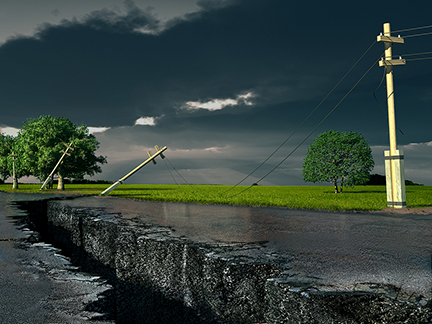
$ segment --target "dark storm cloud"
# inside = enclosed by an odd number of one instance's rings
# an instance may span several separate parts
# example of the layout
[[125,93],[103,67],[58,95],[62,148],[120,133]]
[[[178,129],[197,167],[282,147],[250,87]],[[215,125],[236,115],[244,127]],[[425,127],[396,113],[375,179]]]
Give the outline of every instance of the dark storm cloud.
[[[347,68],[346,61],[352,62],[352,58],[347,59],[347,40],[341,37],[347,33],[332,20],[336,14],[329,14],[325,23],[326,34],[314,24],[310,25],[307,19],[315,19],[324,5],[315,6],[313,11],[307,10],[307,5],[289,4],[285,1],[250,1],[242,2],[200,1],[200,6],[206,10],[176,21],[170,28],[163,30],[151,13],[139,9],[130,1],[125,1],[127,13],[123,15],[106,9],[91,13],[82,20],[64,21],[59,25],[44,25],[35,37],[11,39],[0,48],[1,88],[0,104],[15,113],[4,117],[4,124],[19,127],[23,116],[36,117],[42,113],[55,115],[60,113],[75,121],[97,126],[112,126],[131,125],[140,116],[184,116],[180,120],[188,124],[198,112],[186,114],[176,108],[189,101],[232,98],[247,91],[254,91],[257,111],[265,105],[285,102],[289,103],[317,98],[327,90],[322,87]],[[337,59],[328,60],[334,53],[327,48],[337,47],[340,52]],[[364,47],[351,40],[350,45],[359,48]],[[147,34],[138,31],[147,30]]]
[[85,25],[93,29],[106,31],[116,33],[132,33],[138,30],[143,29],[150,31],[158,29],[159,21],[154,17],[153,17],[150,10],[145,11],[135,6],[134,2],[131,0],[125,0],[124,4],[127,10],[127,15],[121,16],[116,12],[106,9],[92,12],[85,17],[83,22],[75,20],[71,22],[64,21],[63,25]]
[[[90,13],[85,18],[65,21],[58,25],[43,25],[35,36],[10,40],[0,47],[0,105],[2,109],[2,124],[19,128],[25,118],[46,114],[69,117],[73,122],[96,126],[117,127],[131,125],[140,117],[158,117],[153,132],[169,143],[169,136],[177,138],[175,147],[196,146],[201,148],[223,142],[264,144],[263,138],[278,144],[291,133],[363,53],[381,31],[383,22],[391,22],[394,29],[431,25],[429,10],[421,10],[415,1],[406,5],[402,12],[397,6],[380,9],[375,1],[345,2],[262,0],[213,1],[207,0],[198,3],[202,10],[162,25],[150,11],[137,8],[132,1],[125,1],[126,14],[104,9]],[[397,121],[405,136],[399,136],[401,143],[430,141],[430,106],[432,102],[429,65],[413,62],[395,69]],[[382,77],[382,70],[377,65],[316,133],[331,129],[360,132],[374,145],[385,145],[388,141],[386,117],[372,96]],[[378,43],[346,80],[298,133],[304,136],[317,125],[379,56],[385,47]],[[187,102],[205,102],[216,99],[234,99],[245,93],[253,93],[250,106],[244,102],[215,111],[183,109]],[[412,38],[394,52],[401,53],[431,50],[422,41]],[[377,94],[385,107],[385,83]]]

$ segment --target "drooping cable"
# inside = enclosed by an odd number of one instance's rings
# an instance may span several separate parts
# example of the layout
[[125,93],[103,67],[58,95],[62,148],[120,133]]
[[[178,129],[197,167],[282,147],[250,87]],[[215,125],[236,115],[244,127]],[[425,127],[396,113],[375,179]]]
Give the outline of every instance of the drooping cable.
[[173,180],[176,184],[176,185],[180,187],[179,183],[177,181],[173,175],[170,169],[166,160],[165,159],[166,157],[163,159],[168,171],[170,174]]
[[[217,198],[215,197],[211,197],[206,195],[201,192],[185,179],[180,173],[172,164],[166,156],[165,157],[165,158],[170,165],[177,174],[182,178],[184,182],[199,194],[206,198]],[[176,183],[178,184],[177,181]]]
[[429,26],[418,27],[406,29],[392,31],[391,33],[395,33],[409,31],[423,29],[432,28],[432,25],[427,25]]
[[316,111],[323,103],[334,91],[340,84],[349,74],[354,68],[376,43],[376,39],[369,47],[361,56],[357,61],[340,80],[313,110],[287,138],[259,165],[252,171],[241,180],[234,185],[232,187],[225,191],[225,193],[231,190],[239,185],[247,179],[259,169],[272,157],[276,154],[282,146],[286,144],[289,139],[300,129],[303,125]]
[[[370,67],[366,72],[355,84],[346,94],[335,106],[321,121],[295,148],[283,159],[272,169],[262,177],[256,182],[254,183],[258,184],[260,182],[273,172],[293,154],[324,122],[336,109],[367,75],[380,59],[381,59],[382,55],[380,55],[380,56]],[[248,190],[254,186],[254,184],[253,184],[241,191],[233,195],[227,198],[231,198],[236,196]]]
[[[376,101],[382,110],[385,114],[387,119],[388,119],[388,113],[381,104],[376,96],[376,93],[380,88],[385,78],[386,74],[386,69],[383,69],[383,76],[380,82],[380,83],[376,89],[373,93],[373,95]],[[398,127],[397,127],[399,131],[400,131],[403,136],[404,134],[400,128]]]
[[[225,194],[229,191],[236,187],[245,180],[249,177],[255,172],[277,152],[312,115],[321,105],[336,88],[346,77],[351,71],[367,53],[372,48],[376,41],[374,41],[370,46],[363,54],[359,59],[349,70],[344,76],[309,115],[295,130],[273,153],[254,170],[239,182],[221,194],[221,196]],[[261,181],[280,166],[283,162],[297,150],[312,134],[330,115],[354,89],[358,84],[366,75],[370,71],[373,66],[366,72],[366,73],[341,100],[333,109],[318,125],[298,146],[275,167],[270,171],[263,177],[256,182],[257,183]],[[212,198],[202,193],[186,180],[172,164],[167,158],[168,162],[176,173],[183,179],[183,181],[201,195],[207,198]],[[234,197],[251,188],[254,185],[252,185],[240,192],[231,196],[227,197],[228,198]],[[381,54],[379,58],[374,64],[383,56]]]
[[427,57],[425,58],[418,58],[410,59],[406,59],[406,61],[415,61],[428,60],[432,59],[432,57]]
[[409,35],[403,36],[403,38],[408,38],[421,36],[432,35],[432,32],[427,32],[429,33],[423,33],[419,34]]
[[432,54],[432,53],[430,50],[429,52],[413,53],[408,54],[394,55],[391,57],[400,57],[415,56],[430,54]]

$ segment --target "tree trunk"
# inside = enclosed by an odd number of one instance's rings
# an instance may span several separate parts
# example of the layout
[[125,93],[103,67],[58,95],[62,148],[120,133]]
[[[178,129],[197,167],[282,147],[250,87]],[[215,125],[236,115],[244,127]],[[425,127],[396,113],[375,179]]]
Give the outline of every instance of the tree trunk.
[[19,188],[18,183],[18,179],[15,177],[17,176],[13,177],[13,189],[18,189]]
[[335,193],[339,193],[337,183],[337,179],[334,179]]
[[62,168],[61,164],[58,168],[58,183],[57,190],[65,190],[64,185],[62,170]]
[[344,192],[343,191],[343,183],[344,179],[343,176],[341,180],[340,193]]

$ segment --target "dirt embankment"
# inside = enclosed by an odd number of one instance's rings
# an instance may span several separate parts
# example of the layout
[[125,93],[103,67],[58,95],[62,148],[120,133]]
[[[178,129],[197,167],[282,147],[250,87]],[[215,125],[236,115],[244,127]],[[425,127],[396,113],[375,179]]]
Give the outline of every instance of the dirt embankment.
[[381,212],[385,213],[398,214],[414,214],[425,215],[432,214],[432,206],[424,206],[426,207],[418,208],[403,208],[399,209],[391,208],[385,208],[380,211]]

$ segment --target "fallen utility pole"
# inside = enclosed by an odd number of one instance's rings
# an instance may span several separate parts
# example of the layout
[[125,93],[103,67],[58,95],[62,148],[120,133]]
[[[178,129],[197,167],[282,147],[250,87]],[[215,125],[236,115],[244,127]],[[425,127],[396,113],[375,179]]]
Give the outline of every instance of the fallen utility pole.
[[52,177],[58,167],[62,162],[63,158],[67,155],[71,156],[70,155],[68,152],[69,149],[74,150],[71,146],[72,145],[72,141],[69,145],[65,143],[63,144],[67,147],[65,151],[61,151],[63,152],[63,154],[52,171],[43,184],[40,189],[41,190],[43,190]]
[[151,151],[147,151],[150,157],[145,161],[130,172],[120,179],[113,184],[108,188],[101,193],[100,196],[104,196],[106,195],[124,182],[124,181],[135,173],[150,162],[152,162],[156,164],[155,158],[160,155],[162,159],[165,156],[162,154],[167,148],[166,146],[161,149],[156,145],[155,147],[157,151],[155,154],[151,155]]
[[394,60],[392,58],[392,44],[404,44],[404,38],[391,36],[390,24],[388,23],[383,24],[384,34],[377,36],[377,42],[385,42],[385,58],[378,63],[380,67],[385,67],[386,71],[387,95],[389,128],[390,146],[390,150],[384,151],[385,159],[386,186],[387,198],[387,204],[389,207],[400,208],[406,207],[405,174],[404,176],[404,158],[403,151],[397,149],[396,136],[396,128],[395,113],[394,96],[393,73],[393,66],[398,65],[405,65],[406,61],[401,58]]

